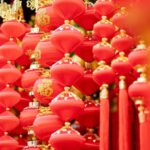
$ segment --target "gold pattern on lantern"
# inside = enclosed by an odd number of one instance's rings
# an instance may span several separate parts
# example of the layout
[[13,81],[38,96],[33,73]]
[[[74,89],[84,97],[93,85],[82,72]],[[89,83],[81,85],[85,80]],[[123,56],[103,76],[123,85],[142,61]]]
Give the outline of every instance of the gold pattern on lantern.
[[39,111],[40,116],[42,113],[42,115],[45,114],[52,114],[52,112],[50,108],[51,107],[45,107],[41,106],[39,109],[40,113]]
[[139,106],[138,108],[139,114],[138,113],[139,118],[139,122],[142,123],[144,123],[146,118],[145,119],[144,107],[143,106]]
[[123,76],[120,76],[119,89],[125,89],[126,87],[125,78],[127,77]]
[[104,100],[108,98],[108,85],[107,84],[103,84],[100,88],[101,92],[100,93],[100,100]]
[[125,57],[125,53],[124,52],[120,52],[119,55],[119,57],[118,57],[114,60],[111,62],[125,62],[129,60],[127,59],[129,58]]
[[106,65],[105,61],[101,61],[99,62],[98,63],[98,68],[93,72],[97,72],[101,70],[106,70],[112,68],[110,66]]
[[52,87],[51,89],[52,82],[53,81],[48,79],[44,79],[43,78],[42,83],[39,84],[37,90],[38,93],[42,96],[47,96],[48,97],[52,95],[53,91]]
[[112,24],[112,22],[107,19],[107,16],[102,16],[102,18],[100,22],[101,23]]
[[37,21],[42,25],[40,26],[44,26],[50,24],[50,16],[46,15],[46,9],[42,8],[44,9],[39,9],[37,17]]

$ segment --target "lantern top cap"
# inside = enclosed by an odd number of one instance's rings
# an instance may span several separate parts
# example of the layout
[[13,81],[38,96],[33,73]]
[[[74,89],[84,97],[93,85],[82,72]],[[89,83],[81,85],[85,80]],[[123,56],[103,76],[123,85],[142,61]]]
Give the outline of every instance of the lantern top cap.
[[66,128],[70,127],[71,123],[69,122],[65,122],[65,126]]

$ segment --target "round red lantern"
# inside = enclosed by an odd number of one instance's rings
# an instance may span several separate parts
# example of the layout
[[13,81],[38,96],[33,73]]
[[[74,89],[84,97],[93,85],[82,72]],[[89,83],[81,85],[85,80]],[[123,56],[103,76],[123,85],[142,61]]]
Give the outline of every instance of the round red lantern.
[[[94,93],[99,90],[99,86],[93,79],[93,70],[91,69],[87,69],[84,71],[84,75],[77,80],[74,84],[74,86],[78,89],[84,94],[86,95],[90,95]],[[87,84],[88,86],[91,88],[87,88]]]
[[23,128],[27,128],[31,126],[32,126],[33,123],[36,117],[39,112],[38,107],[38,102],[30,102],[29,105],[30,106],[23,109],[23,110],[20,114],[20,120],[21,126],[25,127]]
[[125,76],[131,72],[132,68],[132,67],[127,57],[125,57],[125,53],[124,52],[120,52],[119,55],[119,57],[118,57],[112,61],[111,66],[115,72],[122,76]]
[[19,147],[19,145],[17,141],[13,138],[9,136],[5,135],[1,137],[0,138],[0,149],[3,150],[9,150],[11,147],[11,150],[17,150]]
[[99,66],[93,73],[93,78],[97,83],[97,85],[98,83],[100,87],[102,84],[109,84],[113,82],[115,77],[115,74],[113,70],[110,66],[106,65],[104,61],[100,61],[102,62],[99,62]]
[[6,108],[10,108],[14,106],[19,102],[21,98],[20,94],[11,88],[7,87],[5,88],[4,89],[0,91],[0,104]]
[[77,24],[78,24],[86,30],[91,30],[93,29],[93,25],[97,22],[98,22],[99,18],[98,14],[97,14],[95,9],[94,8],[92,3],[90,2],[89,2],[84,5],[86,5],[86,9],[84,13],[74,19]]
[[93,35],[92,34],[90,31],[88,31],[84,38],[84,39],[83,43],[79,46],[77,48],[75,51],[75,55],[76,54],[81,58],[87,62],[91,62],[95,59],[93,57],[92,50],[93,46],[98,43],[98,41],[97,37],[96,37]]
[[71,20],[83,13],[85,10],[85,6],[82,0],[55,0],[53,3],[54,10],[55,9],[57,10],[59,15],[61,16],[65,19],[67,19]]
[[115,6],[113,2],[114,1],[106,0],[100,0],[96,1],[96,2],[94,6],[97,12],[100,16],[108,16],[108,17],[112,15],[113,14],[115,10]]
[[124,30],[120,30],[120,34],[116,35],[112,40],[111,42],[112,46],[120,52],[121,51],[125,52],[126,53],[127,53],[133,48],[135,43],[134,44],[134,39],[130,36],[126,34]]
[[83,102],[79,97],[74,94],[75,93],[70,92],[68,87],[66,87],[64,92],[60,93],[56,98],[54,98],[50,104],[50,107],[52,111],[60,116],[60,118],[64,121],[68,121],[74,119],[82,113],[84,107],[84,103]]
[[4,56],[6,59],[11,61],[15,60],[20,57],[23,53],[22,48],[19,46],[13,41],[11,41],[4,43],[0,48],[0,55]]
[[4,34],[0,31],[0,46],[4,44],[5,42],[9,41],[9,38]]
[[93,100],[87,99],[89,100],[85,100],[84,105],[84,110],[83,112],[77,119],[81,125],[86,127],[89,128],[95,127],[99,125],[100,108],[99,103],[98,103]]
[[115,28],[115,27],[112,23],[112,22],[108,20],[106,16],[102,16],[102,20],[96,23],[93,28],[94,32],[95,35],[100,38],[112,38],[114,34],[116,29]]
[[67,150],[65,149],[77,150],[81,150],[83,147],[85,139],[80,135],[80,133],[75,130],[71,128],[69,123],[66,123],[64,127],[57,131],[52,134],[49,141],[52,146],[56,149]]
[[34,53],[35,53],[36,57],[36,60],[43,66],[50,66],[59,60],[63,58],[62,57],[65,55],[55,47],[52,43],[50,39],[46,39],[41,41],[40,41],[37,46]]
[[8,84],[13,83],[18,80],[21,76],[21,73],[18,69],[14,68],[16,67],[10,64],[8,64],[4,65],[1,69],[0,67],[0,80],[1,80],[7,84],[8,82]]
[[39,33],[37,28],[33,28],[31,32],[32,33],[26,33],[26,34],[22,41],[22,47],[24,51],[25,54],[30,57],[35,49],[35,48],[40,40],[43,34],[44,33]]
[[26,32],[26,28],[23,23],[20,22],[15,20],[11,20],[13,21],[8,21],[4,22],[1,26],[1,31],[9,37],[15,37],[16,38],[22,35]]
[[0,126],[1,130],[5,132],[9,132],[16,128],[19,124],[19,120],[12,112],[8,111],[5,111],[1,113],[0,116]]
[[67,53],[65,57],[61,60],[57,62],[53,65],[52,64],[51,70],[51,74],[52,78],[56,79],[59,82],[66,86],[70,86],[74,84],[77,79],[79,79],[79,77],[83,76],[84,70],[81,66],[72,60],[72,57],[71,59]]
[[99,139],[98,135],[95,134],[91,132],[87,133],[84,135],[85,140],[85,144],[83,150],[99,150],[99,146],[100,142],[99,144]]
[[47,32],[51,31],[49,30],[53,30],[55,29],[62,24],[63,24],[64,21],[62,16],[58,15],[58,13],[55,8],[51,5],[47,5],[47,6],[42,7],[38,9],[36,13],[36,17],[35,20],[36,20],[36,24],[40,29],[41,30]]
[[94,57],[97,61],[101,61],[110,62],[114,56],[115,54],[114,48],[106,41],[109,39],[105,38],[102,38],[102,41],[94,46],[93,49],[93,53]]
[[38,139],[43,140],[45,141],[46,140],[47,142],[51,134],[57,130],[62,127],[63,123],[59,117],[53,113],[52,112],[48,112],[48,110],[43,110],[46,108],[42,108],[41,111],[41,112],[36,118],[34,121],[33,125],[33,129],[35,133],[36,137],[38,137]]
[[84,37],[81,32],[76,29],[76,28],[69,24],[68,25],[68,21],[66,21],[66,23],[61,26],[54,31],[51,36],[51,40],[54,45],[64,53],[68,53],[72,52],[83,42],[84,38]]
[[141,42],[138,46],[137,44],[137,46],[133,51],[132,50],[128,56],[128,58],[130,62],[132,65],[133,66],[136,68],[139,68],[141,66],[145,66],[147,63],[147,57],[148,55],[147,50],[145,45]]
[[63,91],[64,87],[59,83],[55,80],[50,78],[41,78],[39,79],[34,83],[33,90],[35,98],[43,104],[47,104],[50,103],[51,100],[59,94],[59,93]]

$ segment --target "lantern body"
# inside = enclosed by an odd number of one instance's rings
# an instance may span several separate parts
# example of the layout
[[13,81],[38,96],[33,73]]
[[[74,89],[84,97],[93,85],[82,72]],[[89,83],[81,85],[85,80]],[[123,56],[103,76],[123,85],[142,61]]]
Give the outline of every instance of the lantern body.
[[74,84],[77,79],[82,76],[83,76],[83,73],[84,71],[82,67],[71,59],[72,58],[65,58],[55,63],[51,68],[51,74],[52,78],[56,79],[59,82],[66,86],[70,86]]
[[65,24],[61,26],[55,30],[51,36],[51,40],[54,45],[60,50],[64,53],[68,53],[72,52],[83,42],[84,38],[84,36],[74,27],[68,24]]
[[54,9],[56,9],[57,10],[59,15],[62,16],[66,21],[66,19],[70,20],[73,19],[81,14],[85,11],[85,7],[83,1],[81,0],[55,0],[53,4]]
[[34,131],[36,135],[40,140],[44,140],[48,141],[49,138],[51,134],[57,130],[62,127],[63,124],[61,120],[57,115],[53,114],[41,114],[39,115],[38,115],[34,121],[33,126]]
[[63,58],[62,57],[65,55],[60,51],[52,44],[50,39],[45,39],[47,40],[40,41],[37,46],[35,52],[36,54],[37,52],[39,57],[37,59],[40,64],[44,66],[50,66],[59,60]]
[[0,47],[2,45],[10,39],[4,34],[0,32]]
[[43,104],[47,104],[50,103],[51,100],[55,97],[61,92],[62,92],[64,88],[63,87],[63,86],[56,81],[56,80],[48,78],[40,78],[42,79],[38,79],[35,83],[33,87],[33,90],[35,98],[39,99],[37,100],[39,101]]
[[52,101],[50,104],[50,107],[52,111],[60,116],[60,118],[64,121],[66,121],[74,119],[82,113],[84,106],[84,104],[82,100],[74,94],[71,92],[65,91],[61,93],[54,99]]
[[4,43],[0,48],[0,55],[4,56],[7,60],[15,60],[20,57],[23,53],[22,48],[19,46],[13,41],[11,41]]
[[24,25],[20,22],[13,20],[12,21],[8,21],[3,23],[1,26],[1,31],[6,35],[9,37],[15,37],[16,38],[22,35],[26,32],[26,29]]

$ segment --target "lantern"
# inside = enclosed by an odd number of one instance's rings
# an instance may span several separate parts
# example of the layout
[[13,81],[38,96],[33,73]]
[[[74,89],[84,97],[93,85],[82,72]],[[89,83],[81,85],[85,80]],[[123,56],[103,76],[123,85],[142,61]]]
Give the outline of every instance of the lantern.
[[11,41],[4,43],[0,48],[0,55],[4,56],[7,60],[12,61],[13,61],[20,57],[23,53],[22,48],[19,46],[13,41]]
[[114,53],[114,48],[111,46],[112,45],[107,42],[109,40],[106,38],[102,38],[102,41],[94,46],[93,47],[93,52],[94,58],[98,61],[104,61],[109,63],[111,61],[115,54]]
[[6,35],[9,37],[15,37],[16,38],[22,35],[26,32],[26,28],[23,24],[23,23],[20,22],[15,20],[11,20],[13,21],[8,21],[4,22],[1,26],[1,31]]
[[11,150],[17,150],[19,147],[19,145],[17,141],[11,137],[7,135],[3,135],[5,136],[1,136],[0,139],[0,149],[3,150],[7,150],[11,148]]
[[87,2],[87,4],[85,1],[86,8],[85,12],[79,16],[74,19],[77,24],[78,24],[86,30],[91,30],[93,29],[93,25],[99,20],[99,18],[98,14],[97,14],[95,9],[94,8],[92,3],[91,2]]
[[42,7],[37,10],[36,15],[35,21],[36,19],[36,24],[40,29],[40,30],[48,32],[51,30],[54,30],[55,29],[62,24],[63,24],[63,20],[64,21],[62,16],[58,15],[58,11],[57,13],[56,9],[53,8],[52,5],[48,5],[43,7]]
[[21,98],[20,94],[11,88],[7,87],[5,88],[4,89],[0,91],[0,104],[6,108],[10,108],[14,106],[19,102]]
[[36,80],[35,84],[34,82],[33,90],[35,98],[43,104],[47,104],[61,92],[63,91],[63,87],[60,83],[53,79],[49,78],[41,78],[37,80]]
[[114,34],[116,29],[115,28],[115,27],[112,22],[108,20],[106,16],[102,16],[102,20],[96,23],[93,28],[94,32],[94,34],[100,38],[112,38]]
[[50,111],[49,112],[48,108],[41,107],[40,109],[40,113],[39,113],[34,121],[33,125],[33,129],[35,133],[36,136],[41,140],[49,141],[48,140],[51,134],[57,130],[62,127],[63,124],[60,118],[56,115]]
[[93,46],[98,43],[98,40],[96,36],[92,35],[93,34],[89,31],[88,30],[86,35],[85,35],[83,43],[78,47],[77,48],[75,51],[76,56],[77,55],[85,61],[87,62],[91,62],[95,59],[93,57],[92,50]]
[[99,15],[102,16],[108,16],[109,17],[113,15],[111,14],[113,14],[115,10],[115,6],[113,2],[114,1],[104,0],[100,0],[96,1],[96,3],[94,5],[94,7]]
[[83,112],[77,119],[81,125],[86,127],[88,128],[95,127],[99,125],[100,108],[99,103],[95,102],[94,100],[88,99],[84,101],[84,110]]
[[[69,21],[65,21],[66,23],[61,26],[54,31],[51,36],[51,40],[54,45],[60,50],[64,53],[68,53],[72,52],[83,42],[84,38],[84,37],[80,31],[79,31],[74,27],[67,22]],[[68,13],[68,10],[67,11]]]
[[8,111],[5,111],[1,113],[0,116],[0,126],[1,130],[5,132],[9,132],[16,128],[19,124],[19,120],[12,112]]
[[74,119],[82,113],[84,106],[84,104],[82,100],[74,94],[75,93],[70,92],[68,87],[66,87],[64,92],[60,93],[56,98],[54,98],[50,104],[50,107],[52,111],[60,116],[60,118],[64,121],[68,121]]
[[35,53],[35,56],[37,56],[36,59],[42,66],[50,66],[59,60],[63,58],[62,57],[65,55],[55,47],[56,46],[52,44],[50,39],[46,39],[41,41],[40,41],[37,46],[34,53]]
[[74,84],[77,79],[82,76],[83,76],[84,71],[82,67],[78,64],[72,60],[73,59],[69,57],[69,54],[67,54],[66,53],[65,58],[64,58],[61,60],[57,62],[53,65],[52,64],[51,70],[51,74],[52,78],[56,79],[59,82],[66,86],[70,86]]
[[66,148],[68,149],[77,150],[81,150],[84,144],[84,140],[85,141],[83,137],[80,134],[80,133],[75,130],[71,128],[69,123],[65,123],[65,126],[63,127],[59,130],[58,130],[52,134],[49,141],[52,146],[56,149],[66,150]]
[[85,7],[83,1],[81,0],[55,0],[53,3],[54,10],[55,9],[57,10],[59,15],[61,16],[65,19],[71,20],[83,13],[85,11]]

